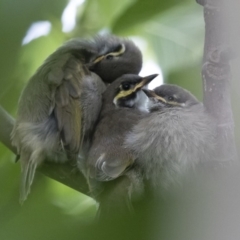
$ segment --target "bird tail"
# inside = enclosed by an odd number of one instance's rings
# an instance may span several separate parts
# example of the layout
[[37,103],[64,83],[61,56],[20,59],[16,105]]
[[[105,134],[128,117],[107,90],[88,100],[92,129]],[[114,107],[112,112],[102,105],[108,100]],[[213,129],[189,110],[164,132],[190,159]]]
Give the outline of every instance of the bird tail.
[[59,150],[59,134],[56,129],[55,119],[51,116],[44,121],[40,123],[36,123],[26,122],[16,123],[12,132],[11,136],[12,140],[12,144],[17,147],[17,153],[20,157],[21,170],[20,197],[20,203],[24,202],[30,192],[30,188],[32,184],[37,167],[44,161],[46,157],[50,157],[53,155],[58,157],[60,155],[52,154]]
[[20,204],[24,204],[23,203],[27,198],[27,197],[30,192],[31,186],[33,182],[36,170],[37,166],[38,168],[39,163],[41,163],[43,159],[42,155],[39,151],[35,151],[31,153],[24,151],[22,151],[20,156],[21,170],[21,175],[20,194]]

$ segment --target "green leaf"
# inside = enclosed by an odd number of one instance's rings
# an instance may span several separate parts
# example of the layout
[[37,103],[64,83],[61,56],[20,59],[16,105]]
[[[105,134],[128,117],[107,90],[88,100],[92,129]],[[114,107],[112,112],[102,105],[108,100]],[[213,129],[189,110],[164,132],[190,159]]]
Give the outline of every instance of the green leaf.
[[110,29],[112,26],[112,24],[118,16],[124,12],[125,10],[134,0],[124,0],[116,2],[117,1],[107,0],[97,0],[99,1],[92,0],[88,0],[84,5],[84,9],[83,13],[79,18],[78,23],[78,27],[79,25],[77,32],[79,33],[78,35],[82,36],[90,34],[94,34],[102,29]]
[[163,71],[165,76],[170,72],[177,69],[184,68],[187,66],[199,61],[202,57],[203,46],[204,26],[201,8],[194,4],[179,5],[173,8],[161,15],[146,23],[142,28],[144,35],[148,41],[154,52],[157,60]]
[[[149,1],[145,0],[138,0],[133,3],[128,9],[121,14],[115,22],[112,29],[114,33],[118,33],[117,34],[121,33],[129,28],[132,28],[136,26],[134,25],[138,25],[145,22],[170,8],[179,3],[179,1],[177,0],[171,0],[165,1],[153,0]],[[184,0],[184,2],[188,2],[188,0]]]

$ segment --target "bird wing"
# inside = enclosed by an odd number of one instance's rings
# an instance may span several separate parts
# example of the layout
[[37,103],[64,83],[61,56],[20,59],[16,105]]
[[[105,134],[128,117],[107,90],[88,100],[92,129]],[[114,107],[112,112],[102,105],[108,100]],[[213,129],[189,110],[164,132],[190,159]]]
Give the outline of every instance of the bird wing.
[[81,147],[85,135],[90,133],[94,126],[100,112],[102,101],[102,93],[105,89],[105,85],[99,76],[89,71],[81,61],[73,56],[70,56],[62,68],[52,69],[48,76],[49,83],[54,86],[54,83],[59,82],[54,91],[54,97],[52,101],[53,106],[52,109],[57,122],[58,130],[60,133],[60,137],[64,147],[66,149],[71,153],[78,153]]
[[[91,119],[93,125],[99,115],[95,113],[90,117],[86,115],[92,115],[88,108],[83,111],[83,104],[85,107],[89,97],[86,93],[82,99],[83,92],[90,90],[94,92],[102,91],[95,82],[102,81],[96,74],[92,73],[86,68],[82,62],[71,54],[67,53],[59,56],[50,56],[47,60],[38,70],[35,75],[31,78],[22,94],[19,103],[18,114],[12,135],[13,143],[18,149],[22,170],[22,174],[20,194],[20,201],[23,202],[29,193],[37,166],[48,157],[49,158],[58,161],[66,160],[65,150],[72,155],[79,152],[85,134],[89,129],[84,129],[84,118]],[[93,99],[91,96],[90,103],[97,106],[96,112],[101,110],[101,92]],[[93,127],[88,125],[88,128]],[[92,102],[94,100],[96,104]]]
[[52,110],[57,122],[58,131],[60,132],[60,137],[64,147],[68,150],[73,153],[77,153],[79,151],[82,139],[83,139],[82,132],[82,107],[80,102],[80,98],[82,91],[82,82],[84,77],[87,73],[83,65],[79,61],[74,58],[70,58],[62,69],[54,69],[49,73],[48,78],[50,83],[57,78],[60,77],[62,78],[57,80],[61,80],[59,86],[58,84],[54,92],[54,97],[52,102],[53,106]]

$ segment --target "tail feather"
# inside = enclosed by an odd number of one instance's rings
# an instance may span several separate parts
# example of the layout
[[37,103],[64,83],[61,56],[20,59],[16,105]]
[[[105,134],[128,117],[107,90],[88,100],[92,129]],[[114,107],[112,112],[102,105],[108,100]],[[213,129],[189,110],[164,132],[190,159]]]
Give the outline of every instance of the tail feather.
[[29,181],[29,189],[31,185],[32,185],[36,170],[37,166],[36,162],[32,161],[30,161],[30,165],[29,176],[28,183]]
[[27,198],[27,197],[30,192],[31,186],[33,182],[37,166],[41,163],[42,159],[40,154],[36,152],[31,153],[33,154],[27,153],[21,153],[21,157],[20,159],[22,171],[21,176],[20,195],[20,203],[23,204],[23,203]]
[[27,191],[26,186],[28,172],[29,166],[28,162],[25,162],[27,161],[22,159],[25,159],[21,157],[20,159],[21,167],[21,175],[20,192],[20,200],[19,198],[20,204],[24,204],[23,203],[26,199],[28,194],[25,192]]

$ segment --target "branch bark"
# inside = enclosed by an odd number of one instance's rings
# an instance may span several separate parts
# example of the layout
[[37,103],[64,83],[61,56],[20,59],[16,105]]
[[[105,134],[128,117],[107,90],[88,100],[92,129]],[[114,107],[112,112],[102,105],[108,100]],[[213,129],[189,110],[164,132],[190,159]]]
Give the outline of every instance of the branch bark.
[[203,5],[204,9],[205,29],[205,40],[202,72],[204,99],[204,104],[207,111],[216,119],[218,133],[219,155],[219,159],[229,161],[237,158],[234,136],[234,125],[231,102],[230,83],[232,77],[231,74],[230,61],[234,56],[233,52],[235,44],[231,40],[232,32],[234,28],[232,28],[233,22],[232,16],[234,16],[233,12],[234,6],[234,1],[216,0],[196,0],[199,4]]
[[[41,165],[41,167],[37,170],[47,176],[80,192],[84,194],[89,195],[89,191],[87,183],[84,177],[77,168],[77,167],[70,162],[69,162],[62,164],[57,164],[50,162],[48,162]],[[10,136],[12,130],[15,122],[13,118],[0,106],[0,141],[15,154],[17,153],[17,149],[12,146]]]

